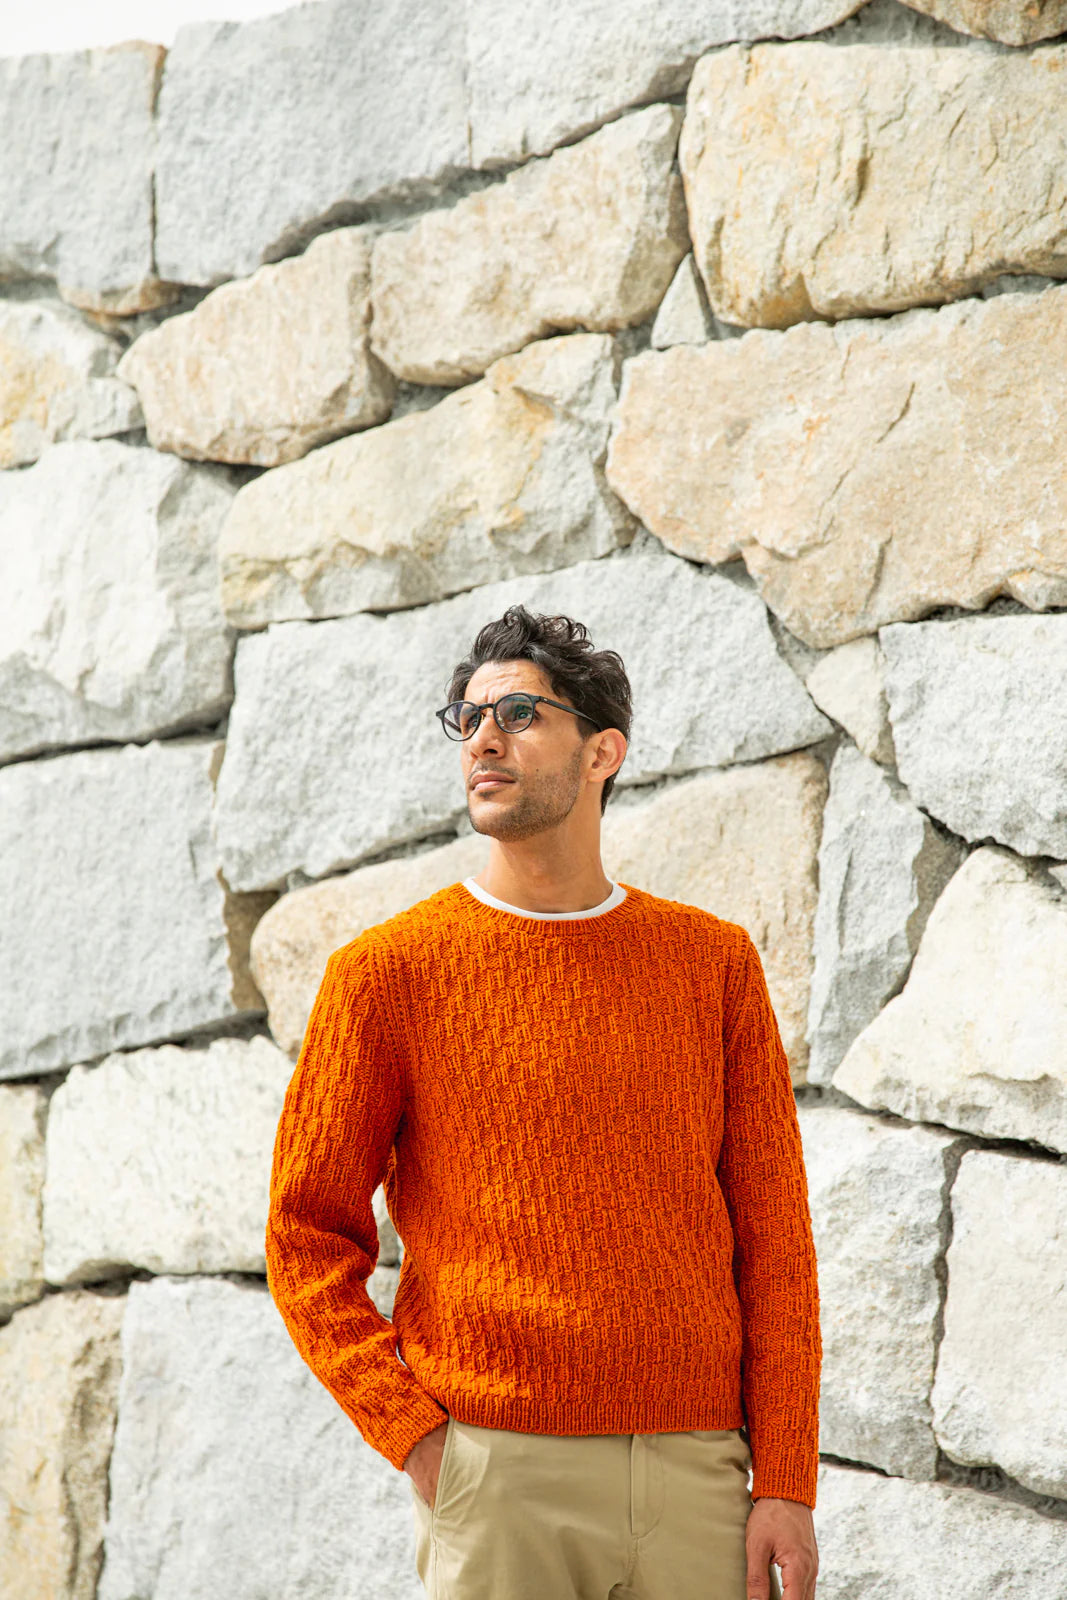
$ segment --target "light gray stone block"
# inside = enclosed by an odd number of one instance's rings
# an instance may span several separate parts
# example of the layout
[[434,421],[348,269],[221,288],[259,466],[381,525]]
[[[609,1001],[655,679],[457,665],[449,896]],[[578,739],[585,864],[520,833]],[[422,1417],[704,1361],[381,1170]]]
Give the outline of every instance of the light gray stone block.
[[144,738],[217,722],[230,703],[233,636],[223,616],[218,589],[218,536],[235,490],[221,469],[191,466],[153,451],[109,440],[57,444],[25,471],[0,475],[0,761],[82,742]]
[[58,301],[40,300],[0,302],[0,470],[34,462],[51,442],[76,438],[100,438],[140,428],[143,420],[136,392],[113,375],[122,352],[119,343],[91,327],[79,313]]
[[832,1076],[833,1085],[864,1105],[993,1137],[1029,1140],[1067,1153],[1067,876],[1067,867],[1060,867],[1060,879],[1029,870],[1027,864],[1000,847],[984,847],[973,852],[953,876],[930,914],[905,987],[855,1040]]
[[458,384],[483,374],[493,361],[549,334],[576,329],[614,330],[643,322],[655,311],[689,245],[682,186],[674,162],[682,113],[675,106],[659,105],[623,117],[583,141],[513,171],[504,182],[468,195],[452,208],[427,212],[407,230],[382,233],[374,244],[372,348],[398,377],[425,384]]
[[380,423],[389,415],[396,383],[369,350],[371,229],[341,228],[319,237],[299,257],[257,269],[249,278],[219,286],[188,313],[173,316],[141,335],[124,355],[118,371],[141,395],[149,440],[156,447],[193,459],[273,466],[298,459],[314,447],[346,433]]
[[19,998],[0,1011],[0,1077],[30,1076],[122,1048],[149,1044],[260,1011],[263,1003],[247,972],[248,922],[266,907],[261,899],[231,895],[220,880],[211,829],[212,782],[223,748],[215,741],[181,741],[85,752],[0,769],[0,967],[5,977],[5,993]]
[[947,1254],[948,1284],[944,1330],[933,1389],[934,1427],[940,1445],[954,1460],[969,1466],[995,1464],[1035,1493],[1067,1498],[1067,1462],[1062,1444],[1067,1431],[1067,1397],[1061,1377],[1067,1366],[1067,1170],[1062,1164],[991,1151],[966,1152],[952,1190],[953,1231]]
[[894,1125],[846,1109],[807,1105],[798,1109],[818,1263],[823,1351],[819,1438],[820,1452],[875,1466],[893,1475],[917,1479],[932,1478],[938,1461],[929,1394],[934,1375],[940,1290],[935,1265],[943,1244],[950,1151],[961,1142],[932,1129]]
[[825,1464],[820,1465],[814,1519],[820,1555],[818,1600],[976,1600],[1034,1600],[1054,1591],[1067,1562],[1067,1522],[978,1490],[935,1483],[923,1484]]
[[47,1298],[22,1310],[0,1332],[0,1594],[10,1600],[95,1600],[107,1503],[108,1461],[114,1433],[120,1362],[119,1333],[125,1297],[97,1295],[83,1290]]
[[6,153],[0,169],[0,279],[53,278],[63,298],[86,309],[126,314],[148,309],[174,297],[172,287],[160,281],[153,264],[153,105],[165,51],[156,44],[133,42],[112,48],[0,58],[0,148]]
[[1005,272],[1067,277],[1067,236],[1058,199],[1050,201],[1050,178],[1067,152],[1067,112],[1059,86],[1067,57],[1063,45],[1022,52],[930,44],[922,48],[864,43],[841,45],[813,42],[732,46],[704,57],[693,71],[679,151],[696,259],[714,313],[732,323],[781,328],[813,318],[855,318],[971,296]]
[[993,839],[1023,854],[1067,857],[1067,615],[1002,615],[887,626],[878,634],[886,664],[885,683],[900,775],[915,802],[968,840]]
[[325,226],[355,220],[354,208],[373,202],[427,195],[471,165],[464,74],[464,0],[388,0],[373,6],[325,0],[245,22],[195,22],[179,29],[167,57],[158,102],[158,150],[156,172],[156,255],[161,273],[184,283],[212,285],[295,251]]
[[38,1299],[44,1288],[41,1203],[45,1169],[45,1120],[47,1097],[37,1086],[0,1086],[0,1321],[7,1319],[19,1306]]
[[699,344],[721,337],[740,336],[744,330],[730,328],[716,319],[711,312],[691,251],[680,264],[661,303],[651,330],[650,344],[653,349],[664,349],[680,343]]
[[696,6],[689,0],[662,0],[652,8],[639,0],[571,0],[551,12],[551,26],[539,7],[510,6],[504,14],[498,0],[467,0],[468,79],[473,165],[482,166],[547,152],[634,105],[682,92],[698,57],[710,49],[738,39],[794,38],[830,27],[859,10],[865,0],[707,0]]
[[139,1269],[156,1273],[265,1272],[264,1243],[273,1142],[292,1063],[267,1039],[256,1037],[249,1040],[218,1039],[205,1050],[168,1046],[110,1055],[97,1067],[74,1066],[50,1100],[47,1134],[47,1170],[43,1193],[44,1273],[50,1283],[60,1285],[89,1281]]
[[220,556],[223,605],[237,627],[413,606],[488,582],[551,569],[606,554],[633,539],[634,520],[606,485],[602,471],[617,383],[617,356],[608,335],[581,334],[542,341],[493,364],[483,381],[449,395],[439,404],[313,452],[308,458],[257,478],[239,492],[221,533]]
[[819,898],[815,921],[815,959],[807,1035],[811,1049],[809,1079],[827,1083],[851,1043],[902,985],[934,903],[964,856],[961,842],[944,838],[893,778],[849,743],[843,743],[834,755],[819,854]]
[[410,1482],[362,1440],[357,1430],[301,1360],[266,1290],[219,1280],[161,1278],[132,1284],[122,1331],[123,1370],[111,1473],[105,1561],[96,1600],[219,1600],[259,1600],[268,1595],[315,1596],[319,1600],[415,1600],[422,1591],[415,1571]]
[[[315,624],[281,623],[239,642],[236,667],[237,690],[218,789],[217,834],[226,881],[238,888],[281,886],[294,871],[318,878],[384,849],[451,826],[467,812],[457,747],[445,739],[433,712],[444,702],[449,675],[480,627],[517,601],[545,614],[564,612],[587,623],[596,647],[618,649],[628,667],[637,706],[633,736],[618,784],[763,757],[815,743],[833,727],[814,707],[798,678],[779,656],[760,600],[731,580],[657,553],[632,550],[550,574],[490,585],[410,613],[364,615]],[[397,717],[406,728],[403,760],[396,758]]]

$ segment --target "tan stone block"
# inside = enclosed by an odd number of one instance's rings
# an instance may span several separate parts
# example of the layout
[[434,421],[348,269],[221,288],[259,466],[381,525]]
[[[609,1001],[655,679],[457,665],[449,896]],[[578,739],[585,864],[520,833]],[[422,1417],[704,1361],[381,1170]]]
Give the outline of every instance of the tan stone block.
[[460,384],[483,373],[495,359],[547,334],[571,329],[614,330],[643,321],[656,310],[689,246],[681,182],[673,167],[681,116],[676,107],[659,105],[625,116],[580,142],[518,168],[505,181],[468,196],[451,209],[428,212],[407,231],[384,233],[376,242],[373,260],[373,347],[397,376],[428,384]]
[[1026,45],[1067,32],[1067,3],[1063,0],[902,0],[905,5],[945,23],[958,31],[1012,45]]
[[152,445],[191,458],[271,466],[296,459],[318,444],[381,422],[391,412],[395,381],[369,349],[371,240],[365,228],[345,228],[321,236],[300,256],[260,268],[248,277],[215,288],[193,311],[172,317],[139,337],[122,358],[118,373],[139,392]]
[[253,974],[267,1001],[269,1026],[277,1043],[293,1057],[298,1053],[311,1009],[329,955],[364,931],[442,888],[479,872],[488,860],[489,838],[475,833],[430,851],[375,864],[286,893],[263,917],[252,936],[251,957]]
[[639,519],[672,550],[692,560],[717,563],[742,555],[766,602],[798,637],[816,648],[832,646],[949,604],[979,610],[1004,593],[1035,609],[1067,604],[1067,479],[1056,419],[1067,412],[1067,290],[1056,285],[1039,294],[1013,294],[845,325],[805,324],[783,332],[751,331],[741,339],[646,352],[625,364],[617,422],[608,452],[607,480]]
[[972,293],[1005,272],[1067,276],[1067,94],[1063,91],[1067,51],[1061,45],[1024,54],[958,48],[802,43],[733,46],[703,58],[693,74],[679,150],[696,258],[714,314],[729,323],[780,328],[811,318],[845,318],[952,300]]
[[758,949],[795,1084],[804,1080],[808,1054],[805,1033],[812,967],[821,817],[828,787],[825,769],[815,756],[799,751],[754,764],[703,774],[665,788],[647,802],[610,809],[604,820],[602,858],[608,876],[663,897],[695,905],[746,928]]
[[[798,1079],[806,1061],[804,1035],[810,982],[819,834],[828,781],[819,759],[802,752],[747,766],[709,773],[670,786],[650,799],[613,806],[604,818],[602,856],[608,875],[660,896],[697,905],[746,927],[760,952],[787,1051]],[[259,923],[252,940],[252,970],[268,1004],[271,1031],[284,1050],[297,1054],[328,955],[363,931],[443,887],[479,872],[488,860],[489,839],[476,833],[422,854],[373,865],[285,894]]]
[[112,375],[121,353],[121,345],[91,327],[80,314],[64,304],[41,301],[0,303],[0,470],[34,462],[52,441],[81,437],[98,438],[133,430],[143,424],[135,392]]
[[538,572],[603,555],[632,538],[632,520],[604,483],[602,468],[616,392],[616,356],[610,335],[581,334],[538,342],[494,364],[483,380],[446,397],[439,404],[330,445],[253,481],[239,491],[219,539],[223,602],[229,621],[245,629],[287,619],[315,619],[367,610],[407,608],[491,581]]
[[0,1333],[0,1594],[9,1600],[93,1600],[102,1559],[102,1543],[108,1496],[108,1465],[115,1426],[120,1366],[119,1332],[126,1298],[79,1291],[52,1296],[19,1312]]
[[38,1298],[44,1290],[41,1202],[45,1171],[44,1123],[48,1096],[35,1086],[0,1088],[0,1319],[6,1318],[15,1308]]

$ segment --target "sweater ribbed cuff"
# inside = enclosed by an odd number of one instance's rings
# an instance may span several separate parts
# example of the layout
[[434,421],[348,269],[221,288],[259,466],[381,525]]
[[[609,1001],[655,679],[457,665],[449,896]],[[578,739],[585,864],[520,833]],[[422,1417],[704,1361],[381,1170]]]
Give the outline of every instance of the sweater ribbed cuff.
[[780,1498],[794,1500],[814,1510],[816,1502],[817,1476],[819,1460],[817,1448],[814,1452],[809,1448],[790,1451],[779,1448],[762,1462],[753,1446],[753,1482],[751,1492],[752,1499],[765,1498]]
[[386,1458],[398,1470],[402,1470],[407,1457],[418,1442],[447,1420],[449,1414],[428,1394],[412,1382],[409,1393],[384,1425],[378,1426],[380,1419],[376,1418],[373,1434],[365,1433],[366,1442]]

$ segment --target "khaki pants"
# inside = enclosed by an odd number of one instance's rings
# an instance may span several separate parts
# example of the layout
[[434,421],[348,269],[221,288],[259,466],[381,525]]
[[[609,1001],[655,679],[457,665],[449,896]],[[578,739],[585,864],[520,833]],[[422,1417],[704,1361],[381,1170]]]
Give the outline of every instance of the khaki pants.
[[[751,1451],[741,1430],[566,1436],[529,1434],[462,1423],[449,1415],[434,1508],[428,1507],[409,1478],[414,1508],[418,1575],[432,1600],[747,1600],[745,1530],[752,1504],[748,1487]],[[771,1600],[782,1597],[776,1567],[770,1566]]]

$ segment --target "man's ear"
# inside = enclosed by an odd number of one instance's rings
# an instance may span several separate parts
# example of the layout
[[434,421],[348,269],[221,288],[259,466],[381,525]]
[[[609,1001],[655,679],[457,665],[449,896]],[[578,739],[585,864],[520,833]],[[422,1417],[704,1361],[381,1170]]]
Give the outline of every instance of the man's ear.
[[628,749],[628,741],[619,729],[610,728],[599,732],[596,736],[593,765],[597,777],[606,779],[621,767]]

